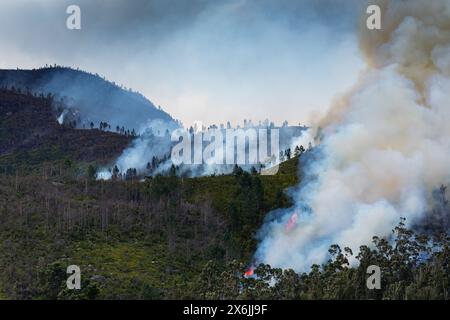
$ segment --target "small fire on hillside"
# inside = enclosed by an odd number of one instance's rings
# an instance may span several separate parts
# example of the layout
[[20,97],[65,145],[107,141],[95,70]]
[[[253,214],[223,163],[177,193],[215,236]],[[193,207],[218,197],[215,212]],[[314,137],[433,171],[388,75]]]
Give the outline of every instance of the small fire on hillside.
[[298,213],[296,210],[291,216],[288,221],[286,225],[285,230],[286,232],[290,232],[297,224],[298,217]]
[[253,265],[250,265],[246,271],[245,270],[244,276],[247,277],[252,277],[254,274],[254,269],[255,269]]

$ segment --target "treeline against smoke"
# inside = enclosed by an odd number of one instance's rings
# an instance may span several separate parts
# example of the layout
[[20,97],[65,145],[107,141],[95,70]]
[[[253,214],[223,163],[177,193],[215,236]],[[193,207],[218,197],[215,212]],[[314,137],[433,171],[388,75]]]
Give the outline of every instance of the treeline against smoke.
[[[450,184],[450,95],[450,2],[446,0],[436,0],[427,2],[420,0],[391,0],[379,2],[382,12],[382,28],[378,30],[369,30],[363,17],[358,25],[359,46],[367,66],[355,85],[332,103],[326,115],[310,126],[318,142],[315,152],[319,155],[315,161],[305,164],[304,173],[300,187],[293,196],[296,205],[283,213],[286,220],[298,210],[298,224],[290,233],[284,232],[284,220],[269,222],[265,227],[265,234],[256,253],[256,260],[278,267],[306,271],[313,264],[320,264],[326,261],[326,249],[334,243],[353,248],[363,244],[368,244],[374,234],[384,237],[388,236],[400,217],[405,217],[408,227],[420,226],[433,215],[431,194],[434,188]],[[448,218],[437,212],[436,220],[442,218],[448,233]]]
[[160,106],[156,106],[141,94],[119,85],[95,74],[57,65],[43,68],[30,70],[0,70],[0,85],[18,90],[25,93],[40,94],[46,95],[51,94],[54,98],[54,107],[57,114],[57,118],[60,123],[64,122],[78,128],[90,128],[102,124],[102,129],[126,133],[134,131],[137,135],[146,125],[148,119],[154,120],[158,119],[172,125],[179,125],[178,121],[172,119],[170,115],[163,111]]
[[[448,300],[450,296],[450,278],[449,274],[450,254],[450,237],[445,233],[431,235],[419,234],[406,228],[402,218],[400,222],[393,231],[394,239],[392,243],[383,238],[374,236],[371,246],[362,245],[357,256],[358,264],[355,268],[350,266],[349,259],[353,254],[352,250],[347,247],[342,249],[337,245],[332,245],[329,250],[330,259],[322,265],[313,265],[310,272],[298,273],[291,269],[274,268],[266,264],[261,264],[254,269],[252,276],[245,276],[246,265],[235,261],[229,263],[224,271],[220,272],[217,264],[211,261],[206,265],[199,279],[197,290],[199,297],[205,299],[348,299],[391,299],[398,300],[429,299],[443,299]],[[367,269],[371,264],[381,268],[381,289],[369,289],[367,285],[368,274]]]
[[[359,253],[352,254],[357,248],[343,248],[333,245],[328,252],[330,260],[322,265],[313,265],[310,271],[303,273],[261,265],[256,267],[252,277],[243,276],[256,246],[256,235],[267,211],[293,205],[281,190],[298,183],[293,173],[297,171],[298,158],[293,158],[282,164],[278,176],[262,176],[235,168],[232,175],[187,179],[171,174],[167,176],[158,175],[145,181],[97,181],[92,170],[88,170],[83,178],[77,174],[77,165],[68,163],[62,167],[44,167],[39,172],[23,175],[18,171],[0,175],[0,266],[3,271],[0,275],[0,297],[24,299],[142,299],[181,298],[260,299],[449,299],[449,238],[433,228],[433,233],[419,234],[406,229],[403,220],[395,230],[393,242],[375,236],[372,246],[361,246]],[[74,292],[65,289],[66,274],[64,269],[71,264],[79,264],[83,271],[82,290]],[[367,290],[367,265],[378,265],[382,271],[382,290]],[[446,187],[436,190],[434,210],[440,210],[445,217],[449,215]],[[348,263],[354,257],[360,265]]]
[[107,121],[101,121],[97,123],[87,121],[83,122],[82,117],[78,111],[69,107],[70,102],[68,102],[70,98],[65,96],[58,98],[54,93],[32,92],[29,88],[23,89],[19,87],[16,88],[14,85],[9,86],[5,85],[0,85],[0,91],[9,93],[23,95],[29,97],[42,99],[48,102],[54,109],[56,119],[58,123],[64,127],[75,129],[75,128],[90,129],[98,129],[104,131],[110,131],[127,136],[136,137],[138,134],[134,128],[130,129],[117,125],[114,130]]
[[[265,125],[233,129],[229,125],[229,129],[233,130],[245,137],[245,130],[256,130],[256,140],[251,139],[251,134],[241,145],[240,139],[232,140],[228,138],[225,129],[219,129],[214,125],[199,132],[195,132],[193,128],[177,130],[183,134],[179,141],[173,141],[168,130],[162,135],[154,134],[150,126],[145,134],[138,137],[134,140],[130,147],[125,150],[112,167],[100,169],[98,179],[142,179],[146,176],[155,176],[159,174],[165,175],[174,170],[178,176],[193,177],[226,174],[231,174],[235,167],[235,162],[244,154],[245,163],[238,165],[243,169],[249,172],[255,170],[260,173],[264,169],[268,168],[297,156],[312,148],[311,142],[301,138],[306,128],[302,126],[288,126],[286,121],[284,127],[275,127],[273,123],[265,127]],[[222,159],[216,164],[207,163],[207,157],[214,159],[216,150],[212,156],[205,151],[212,146],[218,147],[221,143],[202,140],[204,136],[215,135],[216,130],[220,131],[218,135],[222,137]],[[258,129],[267,130],[268,134],[267,150],[261,152],[266,152],[268,158],[260,159],[255,163],[250,163],[251,153],[258,154],[261,144],[259,137]],[[181,155],[183,163],[174,165],[171,158],[174,146],[179,143],[184,145]],[[271,146],[272,140],[271,135],[273,130],[279,130],[277,151]],[[232,151],[234,160],[232,164],[227,163],[229,149],[229,145],[233,146]],[[201,153],[202,163],[197,163],[197,153]],[[184,152],[191,154],[185,163]],[[306,146],[295,144],[302,141]],[[199,145],[197,141],[202,141]]]
[[[12,299],[116,299],[195,298],[194,287],[203,266],[211,259],[223,265],[228,261],[235,259],[242,261],[249,259],[256,245],[255,235],[266,212],[276,207],[288,205],[288,201],[282,193],[283,188],[296,182],[293,172],[296,161],[291,161],[292,169],[282,176],[260,177],[237,168],[234,175],[191,179],[181,178],[172,173],[167,176],[159,175],[141,182],[134,179],[126,181],[99,181],[95,179],[95,171],[89,167],[83,176],[79,175],[79,164],[66,162],[61,165],[47,165],[36,171],[24,173],[20,170],[1,172],[0,179],[0,269],[5,270],[0,276],[0,297]],[[72,264],[79,265],[83,271],[82,290],[74,292],[66,290],[66,267]]]
[[[98,129],[105,132],[114,132],[134,139],[118,158],[108,167],[101,167],[98,173],[99,178],[108,179],[114,176],[128,177],[135,172],[138,177],[166,172],[171,168],[170,153],[174,143],[171,139],[171,133],[176,129],[181,128],[181,123],[173,119],[159,107],[156,106],[140,94],[106,80],[98,75],[57,65],[40,69],[26,70],[0,70],[0,85],[3,90],[16,94],[23,94],[29,97],[44,98],[50,102],[53,108],[54,118],[62,127],[73,129]],[[276,127],[274,123],[267,119],[255,125],[249,120],[244,120],[243,127],[232,128],[230,123],[217,125],[213,124],[208,127],[195,128],[203,132],[194,132],[193,128],[186,129],[191,137],[195,134],[207,134],[209,130],[219,130],[223,133],[225,129],[241,130],[256,129],[280,129],[280,147],[283,151],[282,157],[290,157],[284,152],[290,148],[293,141],[301,136],[306,127],[299,125],[289,126],[286,120],[281,127]],[[231,173],[234,165],[202,165],[185,165],[179,168],[178,172],[186,176],[201,176],[215,174]],[[242,166],[250,172],[252,166]],[[202,147],[202,152],[208,145],[204,143]]]

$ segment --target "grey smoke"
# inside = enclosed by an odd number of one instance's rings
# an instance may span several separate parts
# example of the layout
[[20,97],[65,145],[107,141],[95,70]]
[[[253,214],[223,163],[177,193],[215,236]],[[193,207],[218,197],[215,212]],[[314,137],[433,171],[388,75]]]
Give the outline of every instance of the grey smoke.
[[[361,66],[357,53],[354,36],[350,31],[358,15],[364,13],[356,0],[331,0],[317,1],[295,0],[232,0],[228,1],[200,0],[139,0],[135,1],[117,0],[48,0],[44,1],[22,0],[2,0],[0,4],[0,68],[38,68],[48,63],[76,67],[100,74],[141,92],[187,125],[197,120],[217,124],[224,119],[234,122],[244,119],[263,119],[268,117],[280,124],[285,119],[298,119],[305,124],[313,114],[324,112],[330,96],[352,82]],[[82,27],[80,31],[67,30],[65,26],[66,8],[69,4],[78,4],[82,10]],[[317,89],[316,83],[324,84],[324,88]]]
[[127,130],[139,132],[144,128],[149,120],[159,119],[169,123],[176,122],[171,116],[156,106],[142,95],[138,93],[123,89],[112,83],[104,80],[98,76],[79,71],[63,68],[50,68],[37,70],[0,70],[0,85],[9,87],[13,86],[39,94],[45,94],[50,93],[54,95],[56,104],[60,103],[61,107],[69,108],[80,114],[80,121],[77,127],[89,127],[91,121],[97,129],[100,122],[107,122],[111,127],[110,131],[115,131],[117,126],[123,127]]
[[[446,0],[428,2],[416,0],[404,1],[380,1],[383,8],[383,30],[375,32],[366,29],[363,20],[360,29],[361,48],[366,56],[368,67],[352,90],[333,105],[328,115],[320,120],[310,133],[321,141],[305,160],[301,185],[292,194],[296,206],[272,214],[260,234],[262,240],[256,253],[256,259],[276,267],[293,268],[300,271],[307,270],[311,265],[326,262],[327,250],[332,243],[347,246],[357,252],[359,245],[370,244],[373,235],[389,238],[392,229],[399,221],[400,217],[406,217],[408,226],[420,225],[428,213],[434,214],[430,207],[430,197],[436,187],[450,183],[450,113],[449,109],[450,75],[449,63],[450,57],[450,2]],[[299,216],[296,227],[287,232],[285,226],[290,217],[297,212]]]

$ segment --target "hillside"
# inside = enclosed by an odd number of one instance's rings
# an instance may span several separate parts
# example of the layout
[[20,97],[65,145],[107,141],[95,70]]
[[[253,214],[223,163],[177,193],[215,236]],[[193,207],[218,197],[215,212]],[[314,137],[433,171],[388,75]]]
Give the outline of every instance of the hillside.
[[71,109],[79,120],[78,126],[88,126],[92,121],[97,128],[100,122],[106,122],[111,125],[111,129],[115,131],[116,125],[131,130],[137,130],[148,121],[158,119],[173,124],[174,121],[171,116],[156,106],[150,101],[140,94],[123,88],[96,75],[74,69],[59,67],[53,67],[30,70],[0,70],[0,87],[14,88],[20,88],[22,92],[28,92],[46,95],[50,93],[55,96],[55,102]]
[[[296,183],[297,158],[283,164],[276,176],[260,176],[238,171],[231,175],[196,178],[180,178],[173,176],[157,176],[144,181],[96,181],[88,169],[87,164],[97,165],[107,163],[119,155],[133,137],[95,129],[78,129],[57,123],[52,97],[40,97],[9,90],[0,90],[0,253],[0,298],[38,299],[43,298],[108,298],[112,299],[151,298],[195,298],[194,287],[206,263],[212,259],[223,266],[234,259],[249,261],[256,246],[256,234],[267,212],[277,207],[289,205],[289,200],[282,191]],[[68,264],[78,264],[83,270],[83,290],[74,296],[64,290],[65,269]]]
[[[272,176],[262,176],[235,168],[232,174],[192,178],[178,177],[171,171],[167,176],[159,175],[139,181],[132,177],[128,180],[96,180],[91,168],[115,158],[130,142],[133,137],[94,129],[88,131],[57,123],[52,97],[38,97],[9,90],[0,90],[0,271],[0,299],[416,299],[448,299],[449,237],[445,235],[417,235],[404,228],[403,219],[396,229],[396,244],[392,247],[386,239],[374,237],[374,249],[362,246],[362,252],[355,257],[361,262],[357,268],[350,267],[348,257],[353,253],[334,244],[329,250],[330,260],[322,266],[313,266],[310,273],[297,274],[292,270],[283,270],[264,265],[256,266],[257,278],[247,278],[242,275],[253,262],[253,255],[258,243],[257,235],[269,212],[277,218],[277,209],[290,207],[292,203],[288,190],[298,185],[302,160],[314,154],[308,151],[281,164],[278,173]],[[366,266],[374,264],[383,267],[383,290],[368,290],[366,286]],[[81,268],[82,289],[75,291],[66,290],[66,267],[74,264]],[[448,203],[445,193],[446,189],[443,185],[436,196],[435,210],[442,210],[448,217]],[[269,286],[265,279],[278,278],[277,286]]]
[[[78,299],[87,298],[110,299],[163,299],[196,298],[195,288],[204,267],[211,259],[222,267],[235,259],[249,262],[256,246],[255,235],[268,211],[277,207],[289,205],[289,201],[282,191],[297,182],[295,171],[298,159],[292,159],[283,165],[277,176],[260,176],[237,171],[234,175],[186,179],[158,176],[142,182],[132,181],[98,181],[77,177],[78,168],[77,163],[65,166],[60,171],[48,166],[36,174],[0,174],[0,270],[0,297],[23,299]],[[74,293],[64,290],[66,277],[65,268],[71,264],[79,265],[82,271],[82,291]]]
[[52,162],[69,159],[73,161],[106,163],[118,156],[131,141],[131,137],[99,130],[80,130],[60,125],[57,121],[51,98],[37,97],[8,90],[0,90],[0,165],[13,167],[22,166],[35,166],[47,161]]
[[[134,176],[127,180],[96,180],[92,169],[103,164],[110,164],[130,143],[133,137],[96,129],[77,129],[67,124],[58,124],[52,96],[36,96],[18,91],[0,89],[0,271],[0,299],[281,299],[448,299],[449,238],[445,235],[417,235],[404,228],[403,220],[395,230],[397,238],[396,246],[391,246],[385,239],[374,237],[374,249],[362,246],[362,254],[356,255],[361,264],[355,268],[349,266],[348,258],[352,253],[335,245],[329,248],[330,260],[322,266],[313,266],[310,273],[297,274],[291,270],[283,270],[263,265],[254,268],[259,278],[244,278],[243,273],[253,262],[253,255],[258,245],[258,232],[271,211],[271,218],[278,217],[279,208],[288,208],[293,204],[288,191],[298,185],[302,175],[301,159],[315,160],[310,151],[281,163],[277,175],[265,176],[235,168],[232,174],[191,178],[179,177],[171,170],[167,175],[156,175],[139,182]],[[366,289],[366,267],[373,264],[382,266],[385,277],[382,292]],[[82,269],[82,289],[77,291],[66,290],[66,267],[74,264]],[[433,210],[441,210],[443,216],[448,216],[447,187],[441,186]],[[270,286],[263,280],[268,276],[279,279],[277,286]]]
[[[256,236],[266,214],[272,209],[291,206],[285,190],[297,183],[296,173],[299,159],[293,158],[282,164],[279,173],[273,176],[259,176],[236,170],[232,175],[182,179],[175,176],[158,176],[144,181],[97,181],[74,176],[76,165],[66,166],[61,170],[52,170],[48,167],[43,168],[44,174],[0,174],[0,299],[345,299],[448,299],[449,237],[445,235],[433,237],[418,235],[400,225],[395,228],[396,242],[392,246],[386,239],[374,237],[374,248],[363,246],[357,257],[361,264],[354,268],[349,266],[348,257],[353,253],[336,245],[329,248],[330,260],[322,266],[313,266],[310,273],[297,274],[292,270],[283,270],[264,265],[259,266],[254,270],[261,278],[243,278],[243,273],[250,264],[257,243]],[[383,290],[369,290],[366,286],[366,266],[374,264],[383,267]],[[75,291],[66,290],[66,267],[74,264],[81,268],[82,289]],[[272,287],[264,280],[274,276],[280,282]],[[420,254],[428,254],[425,260]]]

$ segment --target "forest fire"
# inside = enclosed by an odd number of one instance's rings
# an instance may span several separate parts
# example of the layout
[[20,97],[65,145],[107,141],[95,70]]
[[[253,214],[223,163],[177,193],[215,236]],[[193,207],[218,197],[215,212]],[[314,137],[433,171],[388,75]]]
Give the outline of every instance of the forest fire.
[[285,230],[287,232],[289,232],[296,226],[298,218],[298,213],[296,210],[291,216],[288,221],[286,225]]
[[252,277],[254,274],[254,269],[255,269],[253,265],[252,265],[245,271],[244,276],[247,277]]

